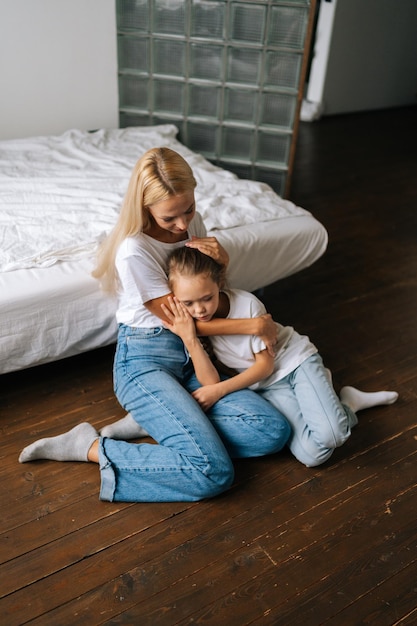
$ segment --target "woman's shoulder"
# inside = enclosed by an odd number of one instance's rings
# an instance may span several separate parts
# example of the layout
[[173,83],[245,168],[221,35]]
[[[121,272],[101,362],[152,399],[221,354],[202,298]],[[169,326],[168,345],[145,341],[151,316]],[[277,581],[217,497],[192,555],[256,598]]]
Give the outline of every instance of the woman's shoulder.
[[136,253],[140,250],[143,245],[143,238],[140,232],[139,234],[132,236],[127,237],[123,239],[119,246],[118,250],[117,255],[122,257],[129,256]]
[[196,211],[192,220],[189,225],[188,230],[190,235],[194,235],[200,237],[206,236],[207,231],[201,214]]

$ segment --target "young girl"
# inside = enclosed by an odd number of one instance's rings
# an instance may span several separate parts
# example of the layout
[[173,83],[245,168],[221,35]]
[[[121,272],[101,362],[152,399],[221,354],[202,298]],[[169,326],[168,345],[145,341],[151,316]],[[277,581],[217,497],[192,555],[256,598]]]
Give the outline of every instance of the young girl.
[[[194,391],[193,396],[205,411],[227,394],[246,387],[254,389],[286,416],[292,429],[288,444],[291,451],[298,460],[308,466],[316,466],[326,461],[336,447],[341,446],[350,436],[352,427],[357,424],[356,412],[377,405],[394,403],[399,394],[386,391],[366,393],[352,387],[342,387],[339,400],[333,388],[330,373],[324,366],[317,349],[306,336],[299,335],[292,327],[286,327],[276,324],[278,340],[276,357],[272,357],[268,352],[262,339],[256,336],[240,335],[211,337],[214,352],[219,360],[239,373],[232,378],[204,386]],[[171,311],[164,305],[168,328],[181,335],[184,326],[178,323],[180,306],[202,324],[208,323],[213,317],[229,318],[258,316],[266,311],[263,304],[252,294],[239,290],[225,289],[224,268],[209,257],[193,249],[182,248],[173,252],[168,260],[168,270],[169,284],[176,298],[176,308]]]
[[[193,334],[184,335],[184,341],[164,327],[164,313],[170,292],[166,274],[166,260],[172,251],[187,246],[195,247],[215,259],[221,265],[227,265],[228,255],[215,238],[208,238],[201,217],[196,211],[194,196],[196,182],[188,164],[179,154],[167,148],[154,148],[145,153],[134,168],[117,223],[101,248],[95,275],[109,291],[117,292],[119,301],[116,315],[119,327],[114,367],[114,387],[118,400],[129,413],[129,424],[139,433],[148,432],[158,444],[146,443],[134,444],[112,438],[112,427],[104,428],[100,435],[91,424],[84,423],[61,435],[36,441],[22,451],[19,460],[25,462],[37,459],[92,461],[100,464],[101,482],[100,499],[112,501],[190,501],[211,497],[229,488],[233,480],[232,457],[251,457],[277,452],[286,444],[290,431],[287,421],[273,406],[251,390],[242,390],[213,403],[206,415],[191,394],[201,383],[217,381],[207,363],[199,367],[203,349]],[[262,334],[271,351],[276,338],[271,316],[262,315],[256,319],[218,320],[204,324],[205,334],[223,333]],[[116,426],[114,435],[123,436],[123,426]]]

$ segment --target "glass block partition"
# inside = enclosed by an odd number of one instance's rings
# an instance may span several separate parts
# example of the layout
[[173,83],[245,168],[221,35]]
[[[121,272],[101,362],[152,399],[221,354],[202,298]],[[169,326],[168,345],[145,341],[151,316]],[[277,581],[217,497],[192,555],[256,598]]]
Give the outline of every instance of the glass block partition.
[[202,154],[210,161],[243,177],[268,182],[280,195],[286,195],[294,147],[305,64],[314,0],[240,0],[117,0],[120,127],[172,123],[178,127],[180,140],[191,149]]

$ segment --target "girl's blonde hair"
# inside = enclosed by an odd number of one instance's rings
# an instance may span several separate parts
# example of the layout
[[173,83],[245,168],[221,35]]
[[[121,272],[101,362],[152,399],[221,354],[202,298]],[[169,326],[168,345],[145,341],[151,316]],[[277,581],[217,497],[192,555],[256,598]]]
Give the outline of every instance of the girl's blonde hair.
[[226,284],[226,268],[217,262],[211,257],[204,254],[197,249],[183,246],[172,251],[168,258],[167,263],[168,284],[172,292],[175,294],[175,281],[178,276],[192,277],[201,275],[208,276],[222,290]]
[[152,225],[152,217],[148,208],[157,203],[168,199],[173,196],[180,195],[195,190],[196,182],[191,168],[181,155],[166,146],[148,150],[137,162],[132,173],[116,225],[99,247],[96,267],[92,273],[95,278],[99,279],[104,290],[114,293],[117,288],[117,272],[115,266],[115,259],[118,247],[125,238],[142,232],[146,233]]

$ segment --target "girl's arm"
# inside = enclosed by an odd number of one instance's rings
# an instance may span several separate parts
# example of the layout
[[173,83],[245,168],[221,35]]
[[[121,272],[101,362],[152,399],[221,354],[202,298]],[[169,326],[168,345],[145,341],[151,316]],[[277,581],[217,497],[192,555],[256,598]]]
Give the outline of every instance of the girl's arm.
[[179,336],[182,340],[193,362],[194,368],[197,378],[201,385],[212,385],[219,382],[220,378],[217,371],[200,342],[197,336],[194,321],[190,314],[181,302],[177,301],[175,297],[170,297],[168,300],[169,307],[162,304],[167,321],[164,322],[164,326]]
[[251,367],[231,378],[221,381],[216,384],[210,384],[202,387],[193,392],[192,395],[200,405],[204,411],[207,411],[211,406],[225,395],[247,387],[267,377],[273,372],[274,366],[274,359],[268,354],[267,349],[255,354],[255,362]]

